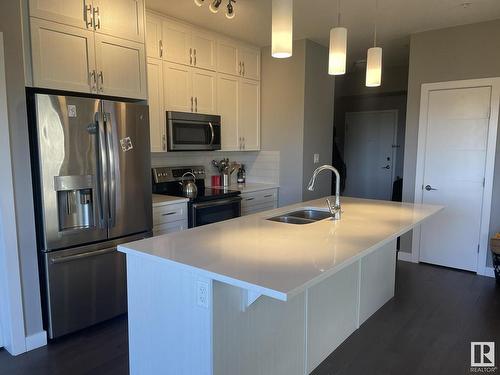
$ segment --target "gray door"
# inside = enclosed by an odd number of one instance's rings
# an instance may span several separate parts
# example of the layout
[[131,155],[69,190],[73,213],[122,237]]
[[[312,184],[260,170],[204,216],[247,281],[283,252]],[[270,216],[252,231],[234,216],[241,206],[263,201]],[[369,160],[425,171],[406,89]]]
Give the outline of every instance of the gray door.
[[106,126],[108,149],[109,197],[109,238],[116,238],[143,232],[148,232],[152,230],[152,198],[149,129],[148,107],[144,105],[129,103],[103,101],[103,114]]
[[96,121],[96,114],[99,110],[99,100],[83,98],[36,94],[37,134],[41,201],[44,238],[43,251],[58,249],[107,239],[107,229],[102,206],[103,201],[100,186],[99,142]]

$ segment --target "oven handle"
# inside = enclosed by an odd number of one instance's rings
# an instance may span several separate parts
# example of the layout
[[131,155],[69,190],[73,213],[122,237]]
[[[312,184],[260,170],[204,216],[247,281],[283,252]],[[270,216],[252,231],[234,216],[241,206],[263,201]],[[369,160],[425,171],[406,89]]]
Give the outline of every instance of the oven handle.
[[210,126],[211,134],[211,140],[209,145],[212,146],[215,139],[215,135],[214,128],[211,122],[208,122],[209,126]]
[[242,198],[238,196],[238,197],[229,198],[221,200],[215,200],[207,202],[197,203],[193,203],[192,206],[193,209],[200,209],[210,207],[214,207],[231,204],[241,202]]

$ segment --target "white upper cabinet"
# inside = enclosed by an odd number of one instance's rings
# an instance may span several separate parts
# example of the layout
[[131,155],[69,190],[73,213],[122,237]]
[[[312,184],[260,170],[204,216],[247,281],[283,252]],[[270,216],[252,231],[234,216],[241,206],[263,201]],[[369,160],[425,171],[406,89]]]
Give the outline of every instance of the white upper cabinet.
[[166,150],[166,135],[165,133],[166,119],[164,107],[163,90],[163,64],[161,60],[150,58],[148,58],[147,72],[148,80],[148,96],[149,114],[150,130],[151,152],[161,152]]
[[192,92],[194,103],[194,113],[215,114],[216,112],[216,103],[217,99],[216,94],[216,73],[199,69],[192,69]]
[[33,79],[35,87],[56,88],[69,91],[86,92],[96,92],[95,62],[94,49],[94,32],[38,19],[32,17],[31,25],[32,64],[33,68]]
[[239,48],[239,54],[242,66],[242,74],[241,74],[244,78],[256,80],[260,80],[260,50],[251,48]]
[[194,30],[192,33],[191,41],[191,45],[193,57],[192,64],[194,67],[206,69],[215,71],[216,67],[216,40],[214,36],[210,33],[202,31]]
[[100,93],[107,95],[122,97],[130,97],[143,99],[147,99],[147,88],[146,61],[144,44],[128,41],[121,40],[110,36],[96,34],[95,39],[97,82],[98,88]]
[[190,112],[194,112],[194,99],[192,93],[192,86],[191,69],[188,67],[183,65],[165,62],[163,64],[163,79],[164,95],[165,109],[171,111]]
[[146,18],[146,46],[147,56],[150,57],[160,59],[163,57],[162,27],[162,22],[161,18],[151,14],[152,15],[148,14]]
[[35,17],[85,29],[93,29],[92,14],[92,0],[29,0],[29,10],[30,16]]
[[238,48],[237,44],[223,39],[219,39],[217,45],[218,51],[217,56],[217,60],[218,72],[233,75],[240,75],[240,65],[238,57]]
[[94,23],[96,32],[121,38],[139,42],[144,42],[144,0],[93,0]]
[[186,65],[189,65],[193,62],[191,42],[191,31],[189,27],[174,21],[166,20],[162,22],[162,33],[163,55],[163,59],[168,61]]
[[242,149],[247,151],[260,149],[260,82],[252,80],[242,79],[240,81],[238,103],[238,115],[239,137],[241,137]]
[[230,75],[220,74],[219,72],[217,80],[217,109],[218,113],[221,117],[221,122],[222,126],[221,137],[222,149],[230,151],[233,150],[239,150],[240,146],[238,130],[238,106],[239,84],[239,78]]

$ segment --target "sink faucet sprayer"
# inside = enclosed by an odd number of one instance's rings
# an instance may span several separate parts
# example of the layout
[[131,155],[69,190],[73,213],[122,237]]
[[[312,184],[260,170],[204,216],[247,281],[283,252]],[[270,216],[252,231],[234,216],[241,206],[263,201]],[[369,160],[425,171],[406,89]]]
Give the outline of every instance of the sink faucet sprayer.
[[326,200],[330,213],[332,216],[333,220],[340,220],[341,216],[340,193],[340,177],[339,173],[335,167],[328,165],[324,165],[317,168],[314,172],[307,187],[309,191],[314,191],[314,186],[317,175],[324,170],[330,170],[335,174],[336,182],[335,202],[336,203],[332,204],[331,197],[327,197]]

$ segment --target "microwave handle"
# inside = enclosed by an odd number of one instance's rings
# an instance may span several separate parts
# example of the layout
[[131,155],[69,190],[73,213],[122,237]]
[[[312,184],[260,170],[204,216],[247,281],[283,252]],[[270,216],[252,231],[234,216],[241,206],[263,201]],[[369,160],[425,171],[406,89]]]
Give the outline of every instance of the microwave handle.
[[209,126],[210,126],[211,134],[211,140],[209,145],[212,146],[215,139],[215,135],[214,128],[211,122],[208,122]]

